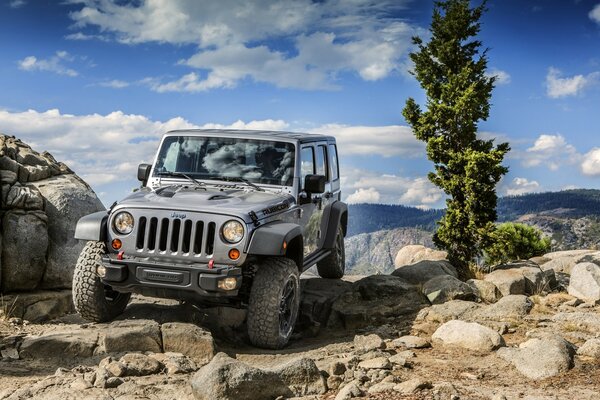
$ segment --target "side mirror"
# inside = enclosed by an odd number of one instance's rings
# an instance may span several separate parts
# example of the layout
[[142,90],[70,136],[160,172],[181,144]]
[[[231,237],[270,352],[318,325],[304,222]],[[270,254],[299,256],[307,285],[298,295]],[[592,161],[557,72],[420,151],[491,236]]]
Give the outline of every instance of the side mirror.
[[322,175],[306,175],[304,185],[304,190],[309,193],[314,194],[320,194],[325,192],[326,177]]
[[137,179],[141,182],[142,182],[144,186],[146,185],[148,180],[151,168],[151,164],[141,164],[138,166]]

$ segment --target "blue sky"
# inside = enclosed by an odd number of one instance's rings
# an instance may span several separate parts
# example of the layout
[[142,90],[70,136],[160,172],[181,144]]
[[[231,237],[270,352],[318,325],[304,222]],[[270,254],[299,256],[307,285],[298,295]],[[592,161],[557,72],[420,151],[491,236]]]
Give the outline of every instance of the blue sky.
[[[106,205],[122,197],[136,186],[135,171],[138,162],[151,160],[161,134],[168,129],[192,127],[229,127],[324,132],[337,136],[342,157],[343,190],[349,202],[397,203],[422,207],[443,207],[443,196],[425,178],[431,165],[425,158],[423,144],[415,141],[400,112],[408,96],[424,101],[422,90],[408,71],[411,35],[426,36],[434,2],[418,0],[367,1],[363,0],[210,1],[188,0],[140,0],[136,1],[86,0],[51,1],[3,0],[0,9],[0,132],[16,135],[41,150],[48,150],[91,183]],[[490,118],[480,125],[481,135],[509,141],[513,149],[506,161],[511,170],[499,186],[500,195],[556,190],[575,187],[600,188],[600,0],[489,0],[480,38],[490,50],[489,72],[498,76]]]

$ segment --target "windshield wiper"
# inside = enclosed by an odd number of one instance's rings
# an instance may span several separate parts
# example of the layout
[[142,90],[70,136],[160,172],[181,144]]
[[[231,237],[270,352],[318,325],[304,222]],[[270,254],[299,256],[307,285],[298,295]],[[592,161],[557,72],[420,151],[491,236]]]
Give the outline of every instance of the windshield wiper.
[[161,176],[178,177],[183,177],[187,179],[199,187],[206,189],[204,186],[205,186],[205,184],[200,182],[188,175],[184,173],[179,172],[163,171],[162,172],[158,172],[157,175]]
[[265,191],[264,189],[244,178],[236,176],[223,176],[215,178],[218,179],[230,182],[241,182],[246,184],[258,191]]

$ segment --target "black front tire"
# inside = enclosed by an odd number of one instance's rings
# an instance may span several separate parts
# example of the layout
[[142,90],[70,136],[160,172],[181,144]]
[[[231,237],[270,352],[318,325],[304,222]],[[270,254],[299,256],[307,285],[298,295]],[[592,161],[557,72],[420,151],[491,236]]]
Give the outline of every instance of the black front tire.
[[299,272],[297,266],[293,260],[286,258],[266,258],[257,265],[258,269],[254,277],[250,293],[247,322],[248,334],[251,343],[255,346],[270,349],[280,349],[286,346],[292,334],[298,315],[300,304]]
[[105,322],[114,319],[124,311],[131,295],[130,293],[122,293],[115,291],[109,286],[103,283],[97,273],[97,269],[101,264],[101,258],[106,252],[106,247],[103,242],[89,241],[80,254],[74,271],[72,292],[74,305],[77,312],[85,319],[91,322]]
[[332,250],[330,255],[317,263],[317,270],[320,277],[331,279],[339,279],[343,277],[345,272],[345,257],[344,236],[342,228],[340,225],[337,232],[334,248]]

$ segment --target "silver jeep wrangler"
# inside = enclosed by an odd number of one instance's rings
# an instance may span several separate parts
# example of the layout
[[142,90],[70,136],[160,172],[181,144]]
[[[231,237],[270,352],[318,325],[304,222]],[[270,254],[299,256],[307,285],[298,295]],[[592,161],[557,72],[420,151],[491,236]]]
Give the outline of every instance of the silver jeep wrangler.
[[188,301],[206,306],[226,306],[247,308],[247,326],[249,339],[255,346],[276,349],[286,346],[294,328],[300,305],[299,275],[315,264],[320,277],[334,279],[343,277],[345,266],[344,239],[348,219],[347,205],[341,201],[337,150],[334,137],[285,132],[226,130],[182,130],[165,133],[153,164],[140,164],[138,171],[141,188],[108,210],[83,217],[77,224],[75,238],[87,241],[74,270],[73,296],[76,309],[86,320],[99,322],[111,320],[123,312],[132,293]]

